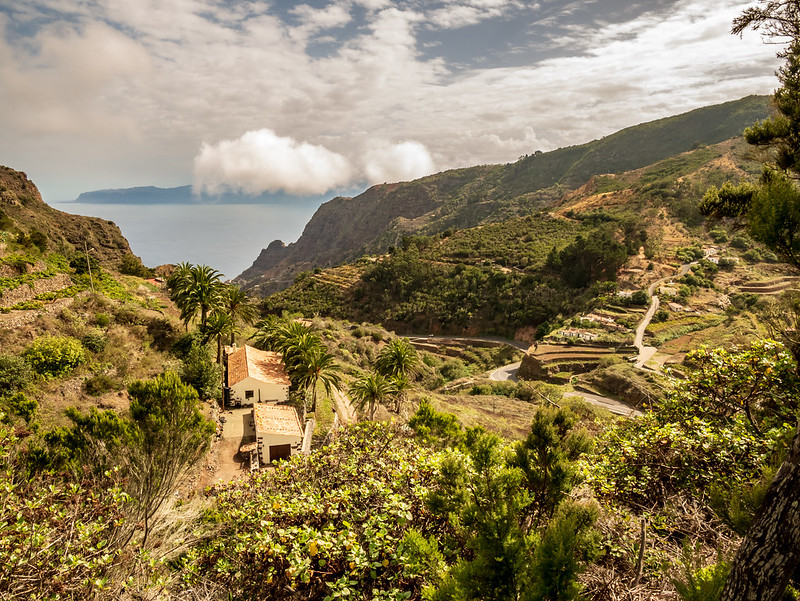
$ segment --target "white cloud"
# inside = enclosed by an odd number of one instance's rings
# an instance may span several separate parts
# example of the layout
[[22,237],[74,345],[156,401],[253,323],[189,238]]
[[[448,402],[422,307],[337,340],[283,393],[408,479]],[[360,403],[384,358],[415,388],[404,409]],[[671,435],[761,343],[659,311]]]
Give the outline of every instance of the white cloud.
[[369,151],[364,158],[364,174],[370,184],[412,180],[435,172],[434,162],[428,150],[422,143],[415,141],[406,141],[401,143],[384,145],[373,144]]
[[[9,121],[8,129],[34,133],[49,132],[91,135],[124,133],[136,136],[136,124],[125,108],[125,95],[131,84],[152,74],[152,64],[147,52],[140,44],[107,25],[92,22],[83,27],[45,27],[31,41],[27,53],[0,41],[0,87],[3,99],[2,112]],[[121,99],[115,106],[113,99]]]
[[340,5],[332,4],[322,9],[317,9],[306,4],[295,7],[290,11],[294,16],[302,20],[304,27],[310,31],[344,26],[351,21],[351,17],[347,7]]
[[513,0],[472,0],[468,2],[449,2],[440,8],[430,11],[426,16],[431,26],[446,29],[454,29],[477,24],[485,20],[503,16],[509,8],[519,7],[520,3]]
[[251,194],[282,191],[292,194],[320,194],[348,183],[351,177],[351,166],[346,158],[321,146],[297,141],[288,137],[282,137],[267,129],[247,132],[236,140],[223,140],[213,145],[203,143],[194,163],[194,187],[196,191],[211,194],[218,194],[226,188],[236,189]]
[[[129,172],[116,186],[179,183],[192,177],[193,159],[204,160],[195,180],[210,187],[231,181],[253,191],[277,186],[299,191],[367,177],[372,181],[407,178],[430,169],[515,160],[521,154],[581,143],[630,125],[701,106],[774,89],[775,47],[764,46],[756,33],[739,38],[728,35],[731,19],[750,3],[746,0],[669,0],[633,20],[601,26],[580,23],[586,2],[542,2],[542,12],[522,0],[474,0],[437,2],[376,0],[336,0],[299,6],[286,19],[271,0],[225,3],[214,0],[30,0],[20,3],[0,1],[0,155],[3,161],[30,173],[69,172],[83,183],[70,185],[72,194],[95,187],[100,174]],[[514,66],[498,66],[489,53],[477,67],[446,46],[453,34],[439,32],[513,11],[528,16],[542,36],[514,49]],[[283,151],[289,175],[261,167],[263,156],[280,165]],[[60,184],[45,177],[38,180],[46,192]],[[69,20],[44,25],[56,15],[69,15]],[[552,18],[552,28],[543,28],[537,17]],[[548,60],[534,59],[544,47]],[[416,141],[395,145],[375,141]],[[603,2],[593,6],[601,19]],[[375,156],[365,161],[366,148]]]

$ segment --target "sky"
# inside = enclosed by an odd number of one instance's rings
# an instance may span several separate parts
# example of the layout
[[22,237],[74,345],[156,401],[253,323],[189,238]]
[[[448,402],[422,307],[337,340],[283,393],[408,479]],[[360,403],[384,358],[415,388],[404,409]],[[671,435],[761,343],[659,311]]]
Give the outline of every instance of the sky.
[[764,44],[756,31],[739,37],[729,34],[732,19],[751,3],[737,0],[539,0],[534,2],[517,0],[310,0],[307,4],[279,0],[0,0],[0,163],[27,173],[49,202],[71,200],[83,191],[150,185],[168,187],[189,184],[211,195],[230,188],[250,194],[281,192],[302,196],[412,179],[454,167],[515,161],[521,155],[587,142],[632,125],[753,94],[769,94],[775,89],[776,47]]

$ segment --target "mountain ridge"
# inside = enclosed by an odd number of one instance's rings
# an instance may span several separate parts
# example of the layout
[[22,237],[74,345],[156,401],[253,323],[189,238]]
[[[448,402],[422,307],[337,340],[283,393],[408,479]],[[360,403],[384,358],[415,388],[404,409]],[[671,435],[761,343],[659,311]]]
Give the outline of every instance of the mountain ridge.
[[703,145],[715,144],[739,135],[744,128],[769,115],[770,103],[767,96],[748,96],[739,100],[701,108],[671,117],[630,127],[588,143],[524,156],[514,163],[478,166],[449,170],[412,181],[377,185],[354,197],[337,197],[320,206],[297,241],[286,245],[277,240],[263,250],[253,264],[235,279],[243,286],[263,296],[287,288],[301,271],[340,264],[364,254],[384,251],[409,234],[436,234],[452,228],[459,229],[525,215],[554,204],[567,192],[584,184],[594,175],[631,171]]
[[136,187],[106,189],[83,192],[72,202],[76,203],[99,204],[194,204],[280,204],[313,203],[322,202],[328,199],[329,195],[313,195],[300,197],[281,193],[263,193],[255,195],[229,190],[216,195],[204,194],[194,194],[192,184],[175,187],[140,186]]

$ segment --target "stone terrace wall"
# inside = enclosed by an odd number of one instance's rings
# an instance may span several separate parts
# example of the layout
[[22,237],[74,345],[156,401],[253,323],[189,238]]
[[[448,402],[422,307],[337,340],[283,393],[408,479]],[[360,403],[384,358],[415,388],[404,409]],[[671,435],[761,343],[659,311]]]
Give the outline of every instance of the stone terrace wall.
[[59,291],[72,286],[72,281],[69,275],[65,274],[58,274],[51,277],[35,280],[29,284],[22,284],[16,288],[3,290],[0,296],[0,307],[10,307],[19,303],[34,300],[37,295],[46,293]]

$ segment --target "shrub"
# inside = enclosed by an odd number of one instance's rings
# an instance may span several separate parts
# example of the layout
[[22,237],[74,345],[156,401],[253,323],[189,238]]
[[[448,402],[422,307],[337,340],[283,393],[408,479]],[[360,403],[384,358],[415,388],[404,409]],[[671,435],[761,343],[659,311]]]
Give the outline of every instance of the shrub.
[[731,247],[736,248],[740,250],[746,250],[751,247],[751,243],[748,237],[741,235],[736,235],[731,239],[730,244]]
[[35,340],[23,353],[24,358],[31,366],[35,372],[46,378],[51,378],[64,376],[86,361],[85,349],[77,339],[66,336],[44,336]]
[[21,357],[8,354],[0,354],[0,396],[10,393],[16,392],[24,388],[33,378],[33,373],[29,364]]
[[438,370],[441,375],[446,381],[450,381],[470,376],[471,372],[464,362],[457,358],[446,360]]
[[755,248],[751,248],[744,253],[743,256],[744,259],[751,263],[756,263],[762,261],[762,254],[759,250]]
[[725,581],[730,571],[730,564],[719,555],[718,563],[702,568],[697,548],[685,546],[681,563],[682,575],[681,579],[674,579],[673,583],[681,601],[715,601],[720,598]]
[[92,396],[99,396],[105,393],[120,389],[121,387],[120,383],[106,374],[98,374],[84,381],[83,389],[86,393]]
[[222,394],[221,387],[221,367],[213,362],[205,346],[193,346],[184,357],[180,372],[181,380],[195,389],[201,399],[221,399]]
[[481,395],[488,395],[492,394],[492,386],[488,384],[479,384],[481,385],[475,384],[470,390],[469,394],[474,396]]
[[74,270],[76,275],[88,274],[90,270],[94,276],[99,276],[100,272],[100,267],[99,260],[95,257],[83,252],[74,252],[69,261],[69,266]]
[[129,252],[128,254],[124,255],[119,264],[119,269],[120,273],[145,278],[151,277],[151,270],[144,266],[139,258]]
[[727,242],[729,238],[727,232],[722,228],[717,227],[710,230],[709,234],[714,242],[719,244]]
[[28,398],[25,394],[19,392],[4,399],[4,403],[12,413],[22,418],[27,422],[30,422],[34,415],[38,407],[37,400]]
[[105,349],[107,342],[107,338],[102,334],[98,332],[89,332],[83,336],[80,341],[84,348],[94,353],[100,353]]

